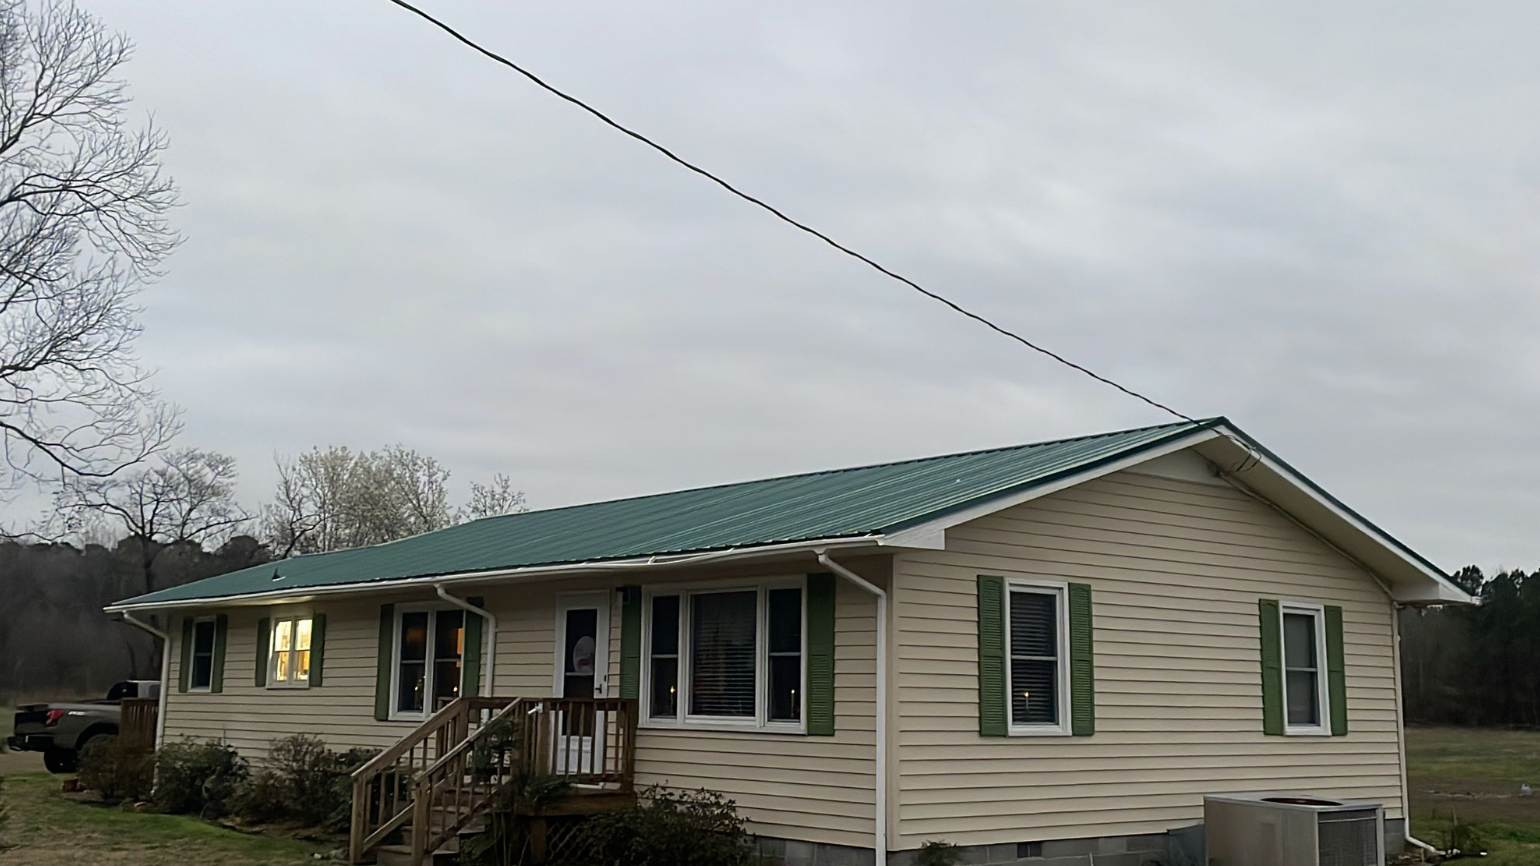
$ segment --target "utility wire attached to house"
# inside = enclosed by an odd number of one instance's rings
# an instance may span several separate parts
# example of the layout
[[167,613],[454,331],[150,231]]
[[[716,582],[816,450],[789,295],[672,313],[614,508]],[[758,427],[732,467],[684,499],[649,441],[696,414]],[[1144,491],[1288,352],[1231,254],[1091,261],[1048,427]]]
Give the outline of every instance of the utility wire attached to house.
[[[582,100],[559,89],[510,59],[483,46],[406,0],[388,1],[420,17],[466,46],[492,60],[515,71],[543,90],[578,107],[608,126],[642,143],[680,166],[709,180],[733,195],[766,211],[781,221],[816,238],[838,251],[863,263],[892,279],[962,315],[1048,358],[1177,418],[1195,424],[1202,424],[1199,420],[1067,358],[985,317],[893,270],[864,254],[836,240],[822,231],[787,215],[775,206],[738,188],[718,175],[683,158],[647,136],[615,120]],[[1248,444],[1238,442],[1251,456],[1256,454]]]

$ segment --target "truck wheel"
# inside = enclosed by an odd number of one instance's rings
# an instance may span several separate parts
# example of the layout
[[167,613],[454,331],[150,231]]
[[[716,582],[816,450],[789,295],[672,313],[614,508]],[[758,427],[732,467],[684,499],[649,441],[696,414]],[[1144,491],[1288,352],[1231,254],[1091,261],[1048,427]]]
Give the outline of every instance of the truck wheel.
[[49,749],[44,752],[44,763],[47,770],[52,773],[59,774],[65,774],[75,772],[77,765],[77,753],[71,750],[57,749]]

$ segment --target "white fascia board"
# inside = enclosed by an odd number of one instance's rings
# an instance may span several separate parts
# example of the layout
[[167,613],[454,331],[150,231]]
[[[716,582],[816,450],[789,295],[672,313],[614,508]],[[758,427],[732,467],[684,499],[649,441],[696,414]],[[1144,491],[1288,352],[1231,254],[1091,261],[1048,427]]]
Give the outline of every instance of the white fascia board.
[[686,567],[690,565],[803,554],[814,555],[823,550],[854,549],[879,546],[882,535],[804,541],[694,554],[644,557],[626,560],[586,562],[394,579],[326,586],[283,588],[259,592],[159,602],[111,604],[102,609],[108,613],[148,610],[246,606],[307,601],[317,597],[352,594],[385,593],[447,583],[510,583],[564,576]]
[[1433,582],[1434,586],[1424,589],[1400,588],[1393,594],[1394,600],[1406,603],[1437,604],[1472,604],[1473,598],[1449,581],[1447,577],[1421,560],[1409,554],[1383,531],[1370,525],[1362,518],[1346,510],[1304,481],[1298,472],[1281,464],[1265,453],[1257,452],[1253,457],[1256,465],[1245,471],[1254,471],[1257,465],[1286,481],[1321,507]]
[[[946,529],[1087,482],[1208,441],[1221,435],[1212,429],[1203,429],[1159,446],[1072,473],[1057,480],[991,499],[894,533],[884,535],[883,545],[944,549],[944,533]],[[901,538],[913,543],[902,543]]]

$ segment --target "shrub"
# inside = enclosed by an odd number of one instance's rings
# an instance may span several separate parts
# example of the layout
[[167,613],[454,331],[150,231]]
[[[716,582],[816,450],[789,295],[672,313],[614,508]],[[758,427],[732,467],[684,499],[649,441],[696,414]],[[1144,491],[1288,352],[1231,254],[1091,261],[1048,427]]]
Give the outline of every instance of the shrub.
[[720,794],[705,790],[686,792],[654,786],[642,792],[638,805],[630,809],[595,816],[588,825],[600,863],[606,866],[743,866],[749,861],[750,851],[743,818],[738,816],[734,802]]
[[917,857],[917,866],[956,866],[961,861],[961,856],[955,845],[939,840],[931,840],[923,843]]
[[91,739],[81,751],[78,762],[78,778],[82,787],[100,792],[105,800],[112,801],[127,800],[136,801],[145,799],[150,795],[154,778],[155,760],[153,752],[121,742],[115,737],[99,736]]
[[224,813],[235,790],[249,776],[247,763],[232,746],[217,741],[197,742],[187,740],[162,746],[156,757],[157,778],[152,800],[158,810],[175,813],[195,813],[205,817],[215,817]]
[[268,756],[260,771],[251,775],[236,788],[229,804],[230,811],[251,822],[296,822],[312,826],[345,827],[350,817],[352,788],[350,773],[376,753],[359,748],[341,752],[329,750],[321,739],[307,735],[296,735],[272,741]]

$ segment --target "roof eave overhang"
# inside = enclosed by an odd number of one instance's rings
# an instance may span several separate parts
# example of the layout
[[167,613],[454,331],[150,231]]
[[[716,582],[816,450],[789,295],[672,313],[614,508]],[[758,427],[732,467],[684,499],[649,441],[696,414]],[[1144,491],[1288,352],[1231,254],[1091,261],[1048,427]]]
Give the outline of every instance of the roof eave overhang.
[[1179,432],[1123,454],[1065,471],[1058,475],[910,524],[889,529],[885,544],[894,545],[911,538],[914,546],[936,547],[949,528],[1115,472],[1132,469],[1144,463],[1175,452],[1192,449],[1219,468],[1221,476],[1251,490],[1372,573],[1395,602],[1417,606],[1474,603],[1474,599],[1454,585],[1444,572],[1336,499],[1229,422],[1219,420],[1200,429]]
[[831,550],[878,549],[885,539],[880,533],[865,536],[829,538],[720,550],[614,560],[606,560],[419,576],[322,586],[282,588],[260,592],[184,599],[141,601],[130,599],[103,607],[106,613],[224,607],[255,606],[308,601],[316,598],[402,591],[445,584],[454,585],[528,582],[559,577],[614,573],[646,572],[703,565],[789,558]]
[[1257,494],[1371,572],[1382,583],[1394,602],[1411,605],[1475,604],[1475,600],[1453,583],[1445,572],[1326,491],[1232,424],[1216,428],[1229,435],[1210,440],[1194,450],[1220,468],[1222,477]]

